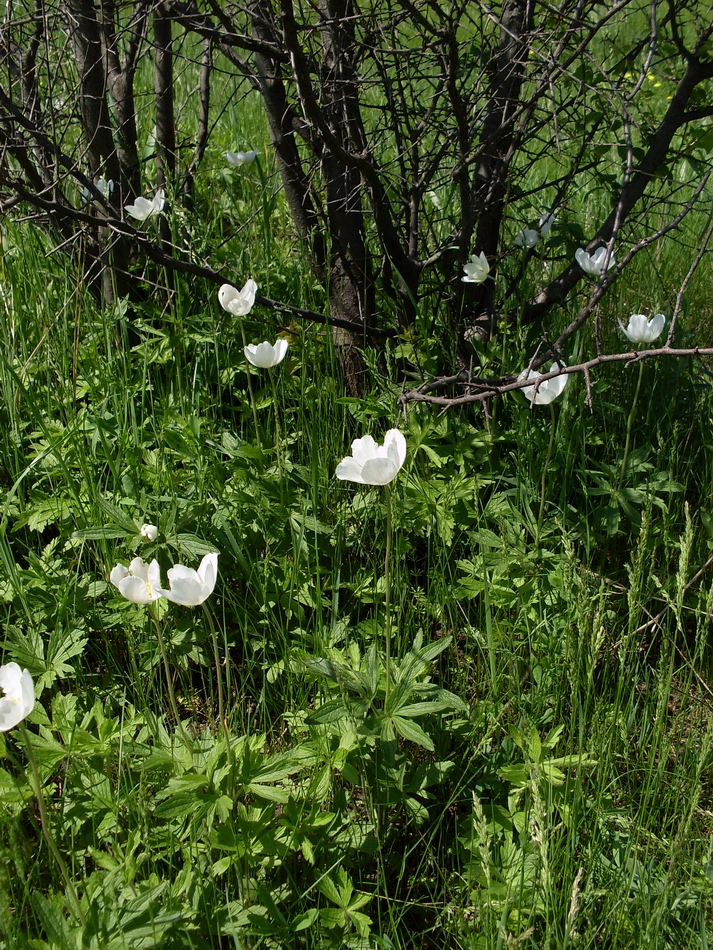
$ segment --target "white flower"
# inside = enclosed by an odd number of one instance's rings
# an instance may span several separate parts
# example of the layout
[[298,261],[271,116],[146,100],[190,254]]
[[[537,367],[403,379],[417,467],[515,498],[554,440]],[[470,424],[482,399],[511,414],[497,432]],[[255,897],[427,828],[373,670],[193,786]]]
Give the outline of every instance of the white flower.
[[0,700],[0,732],[5,732],[17,725],[31,713],[35,703],[34,683],[27,669],[21,670],[20,666],[14,661],[0,667],[0,688],[4,694]]
[[556,222],[557,219],[553,213],[544,213],[540,218],[538,224],[538,230],[541,237],[545,239],[548,237],[552,227]]
[[165,203],[164,190],[160,188],[152,200],[147,199],[141,196],[137,197],[134,203],[125,206],[125,211],[134,218],[140,221],[144,221],[148,218],[162,211]]
[[519,247],[530,248],[534,247],[538,242],[541,233],[535,229],[522,229],[517,235],[514,240],[515,245]]
[[514,240],[514,244],[519,247],[530,249],[536,245],[541,237],[545,239],[548,237],[552,227],[556,221],[556,217],[551,213],[544,213],[539,220],[537,228],[531,229],[523,229],[517,234]]
[[238,317],[247,315],[250,311],[254,303],[257,290],[257,283],[252,279],[248,279],[241,291],[229,284],[223,284],[218,291],[219,301],[223,309]]
[[141,526],[140,533],[141,537],[149,541],[153,541],[156,540],[158,534],[158,530],[157,526],[150,524],[145,523]]
[[283,339],[277,339],[274,346],[266,341],[259,344],[249,344],[244,347],[244,354],[248,361],[253,365],[260,368],[270,368],[280,363],[284,358],[288,349],[288,342]]
[[[578,248],[575,254],[575,259],[584,272],[593,276],[601,276],[607,251],[606,247],[600,247],[591,255],[586,252],[583,248]],[[608,260],[607,269],[608,270],[615,266],[616,262],[614,253],[612,252]]]
[[197,570],[191,569],[179,564],[169,569],[167,573],[170,589],[160,589],[161,596],[176,604],[186,606],[197,606],[203,603],[214,590],[217,578],[217,567],[218,553],[211,553],[204,556]]
[[[535,404],[548,404],[562,394],[569,380],[569,376],[563,374],[541,382],[537,389],[534,385],[523,387],[520,391]],[[518,381],[529,380],[535,380],[545,374],[534,370],[524,370],[518,377]],[[547,373],[555,372],[558,368],[566,366],[562,360],[553,361]]]
[[95,186],[102,196],[108,198],[113,193],[114,187],[114,180],[106,180],[103,176],[94,180],[94,184]]
[[234,166],[240,166],[250,164],[254,161],[258,153],[256,149],[244,152],[241,151],[237,152],[227,151],[226,156],[228,163]]
[[159,599],[161,595],[160,566],[155,558],[148,566],[142,558],[136,557],[131,562],[128,568],[121,564],[117,564],[112,570],[109,577],[111,583],[118,588],[121,594],[128,600],[137,604],[144,605]]
[[[99,177],[94,179],[93,183],[95,187],[104,198],[108,199],[113,192],[114,188],[114,180],[107,180],[103,177]],[[87,188],[81,186],[80,189],[81,195],[84,202],[91,202],[94,198],[94,194]]]
[[383,445],[378,445],[370,435],[352,441],[352,456],[344,458],[337,467],[335,475],[338,479],[371,485],[386,485],[396,477],[406,458],[406,439],[398,429],[389,429],[385,435]]
[[625,328],[619,319],[618,324],[628,339],[634,343],[649,343],[655,340],[662,332],[665,324],[666,318],[664,314],[659,313],[649,320],[642,314],[634,314],[630,316],[628,324]]
[[478,255],[472,255],[471,262],[462,266],[465,274],[461,279],[464,282],[481,283],[487,279],[490,270],[490,266],[483,251]]

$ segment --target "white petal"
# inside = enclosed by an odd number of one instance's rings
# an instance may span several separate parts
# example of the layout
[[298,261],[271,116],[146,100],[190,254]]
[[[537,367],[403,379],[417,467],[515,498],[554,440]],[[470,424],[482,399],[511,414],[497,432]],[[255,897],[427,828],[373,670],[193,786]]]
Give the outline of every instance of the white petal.
[[239,295],[238,289],[231,285],[226,283],[221,286],[218,292],[219,302],[220,304],[226,311],[231,312],[231,304]]
[[371,435],[367,435],[361,438],[356,439],[352,443],[352,456],[359,465],[363,465],[366,461],[378,457],[378,448],[377,444]]
[[217,578],[218,553],[209,553],[203,557],[197,573],[207,591],[206,597],[210,595],[214,590]]
[[362,479],[365,484],[376,485],[384,485],[390,483],[397,475],[399,468],[390,458],[377,458],[366,461],[362,468]]
[[150,201],[142,196],[136,198],[134,203],[125,206],[125,211],[130,215],[136,219],[142,221],[146,220],[151,214],[155,213],[153,201]]
[[240,293],[240,298],[242,303],[245,308],[245,313],[248,313],[254,303],[258,287],[255,281],[251,278],[247,280]]
[[538,228],[540,235],[544,238],[548,237],[552,227],[556,222],[556,216],[552,213],[545,213],[539,218]]
[[177,604],[185,606],[198,606],[202,601],[201,593],[203,587],[196,571],[180,565],[176,565],[167,572],[170,590],[161,590],[162,596]]
[[148,577],[149,565],[140,557],[136,557],[129,563],[129,573],[137,577],[141,578],[144,582],[148,582]]
[[362,476],[362,465],[356,461],[353,457],[345,457],[338,465],[334,474],[338,479],[363,484],[364,480]]
[[649,341],[653,341],[660,335],[664,328],[666,321],[665,315],[660,313],[654,316],[649,323],[649,333],[650,331]]
[[279,364],[285,357],[287,353],[289,345],[287,340],[281,338],[276,341],[274,348],[274,361],[273,365]]
[[388,456],[397,466],[397,472],[402,467],[405,461],[407,452],[407,446],[405,436],[397,429],[391,429],[386,432],[384,439],[384,448],[387,450]]
[[123,564],[117,564],[112,570],[109,576],[109,579],[112,584],[118,588],[120,583],[129,573],[128,569]]
[[22,703],[25,717],[31,713],[35,704],[35,692],[33,680],[27,669],[22,670],[21,679]]
[[270,368],[274,363],[274,351],[272,345],[266,341],[259,344],[249,344],[244,347],[244,353],[248,361],[253,365],[259,368]]
[[152,600],[158,599],[158,594],[152,597],[152,592],[147,585],[146,581],[139,577],[134,575],[129,575],[122,580],[118,586],[120,592],[124,598],[138,605],[144,605],[152,602]]

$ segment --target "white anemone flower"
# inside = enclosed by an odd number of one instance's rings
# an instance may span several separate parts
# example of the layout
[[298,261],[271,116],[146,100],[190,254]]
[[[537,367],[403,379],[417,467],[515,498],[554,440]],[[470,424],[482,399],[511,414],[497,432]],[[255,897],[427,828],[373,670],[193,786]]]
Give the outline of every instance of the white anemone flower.
[[159,189],[154,198],[150,200],[141,196],[137,197],[133,204],[126,205],[124,210],[132,217],[140,221],[144,221],[150,217],[160,213],[163,209],[165,204],[164,189]]
[[[578,248],[575,254],[575,259],[583,271],[592,276],[601,276],[604,266],[607,251],[606,247],[600,247],[591,255],[582,248]],[[616,265],[615,254],[612,252],[609,258],[607,266],[607,271]]]
[[552,227],[556,222],[555,214],[546,212],[540,217],[537,230],[538,230],[541,237],[545,239],[548,237]]
[[470,263],[463,265],[463,269],[466,275],[461,278],[462,282],[477,283],[483,283],[487,278],[490,271],[490,266],[484,253],[483,251],[478,255],[472,255]]
[[538,243],[540,236],[540,232],[536,229],[522,229],[517,235],[514,240],[514,244],[519,247],[530,249]]
[[141,526],[140,533],[141,537],[146,540],[151,541],[155,541],[158,535],[158,527],[154,525],[145,523]]
[[143,605],[150,603],[161,598],[161,587],[160,568],[156,558],[148,565],[142,558],[136,557],[130,563],[128,568],[121,564],[117,564],[112,570],[109,577],[110,582],[115,586],[126,599],[136,604]]
[[644,314],[634,314],[630,316],[627,327],[625,327],[620,320],[618,322],[621,329],[627,338],[633,343],[649,343],[658,338],[665,326],[666,318],[664,314],[659,313],[649,320]]
[[35,694],[33,681],[27,669],[22,670],[16,662],[11,662],[0,667],[0,685],[3,695],[0,699],[0,732],[5,732],[17,725],[29,715],[34,707],[35,701]]
[[197,570],[191,569],[179,564],[168,570],[167,575],[170,589],[160,589],[161,596],[176,604],[184,606],[197,606],[203,603],[214,590],[217,578],[217,569],[218,553],[211,553],[204,556]]
[[369,485],[387,485],[395,478],[405,461],[407,448],[404,435],[397,429],[389,429],[385,435],[383,445],[377,444],[371,435],[352,441],[352,455],[343,459],[338,465],[335,474],[338,479]]
[[256,282],[252,279],[248,279],[240,292],[236,287],[226,283],[221,286],[218,292],[220,305],[228,312],[236,316],[241,317],[247,315],[250,311],[254,303],[256,294],[258,288]]
[[235,166],[239,166],[251,164],[255,159],[258,153],[256,149],[253,150],[233,152],[228,150],[226,153],[226,158],[229,164]]
[[[563,374],[543,381],[536,387],[535,385],[523,387],[520,391],[530,400],[531,404],[544,405],[548,404],[562,394],[569,380],[569,375]],[[531,368],[520,373],[517,381],[530,380],[536,380],[545,374]],[[554,372],[565,365],[563,361],[552,361],[548,373]]]
[[283,339],[277,339],[274,346],[266,341],[259,344],[249,344],[244,347],[244,354],[248,361],[254,366],[261,368],[270,368],[280,363],[284,358],[288,349],[288,342]]

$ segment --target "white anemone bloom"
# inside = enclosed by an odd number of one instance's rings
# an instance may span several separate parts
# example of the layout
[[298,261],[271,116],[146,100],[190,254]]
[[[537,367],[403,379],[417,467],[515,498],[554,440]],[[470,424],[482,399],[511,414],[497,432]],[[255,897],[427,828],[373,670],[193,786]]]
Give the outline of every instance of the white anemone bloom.
[[226,158],[229,164],[235,166],[239,166],[251,164],[256,158],[258,153],[256,149],[253,150],[233,152],[228,150],[226,153]]
[[170,589],[160,589],[161,596],[176,604],[184,606],[197,606],[203,603],[214,590],[217,578],[217,569],[218,553],[211,553],[204,556],[197,570],[191,569],[179,564],[168,570],[167,575]]
[[[578,248],[575,254],[575,259],[583,271],[592,276],[601,276],[604,266],[607,251],[606,247],[600,247],[591,255],[582,248]],[[615,266],[616,262],[614,253],[612,252],[608,260],[607,269],[608,270]]]
[[478,255],[472,255],[470,263],[463,265],[463,269],[466,275],[461,278],[462,282],[479,283],[484,282],[488,277],[490,270],[490,266],[484,253],[483,251]]
[[155,541],[158,535],[158,530],[157,526],[150,524],[145,523],[141,526],[140,533],[141,537],[146,540],[151,541]]
[[141,196],[137,197],[134,203],[125,206],[125,211],[132,217],[140,221],[145,221],[146,219],[159,213],[163,210],[165,202],[164,189],[159,189],[154,198],[150,200]]
[[161,587],[160,568],[156,558],[148,565],[142,558],[136,557],[130,563],[128,568],[121,564],[117,564],[110,573],[109,580],[127,600],[140,605],[145,605],[161,598]]
[[[98,177],[93,180],[94,186],[102,196],[106,199],[110,197],[114,190],[114,181],[110,179],[108,180],[104,177]],[[94,196],[87,188],[81,187],[81,193],[84,201],[88,202],[92,200]]]
[[659,313],[649,320],[644,314],[634,314],[630,316],[627,327],[625,327],[620,320],[618,322],[621,329],[628,339],[634,343],[649,343],[655,340],[660,335],[664,328],[666,318],[664,314]]
[[338,465],[335,474],[338,479],[371,485],[386,485],[395,478],[405,461],[407,447],[404,435],[397,429],[391,429],[386,432],[383,445],[377,444],[371,435],[352,441],[352,455],[343,459]]
[[258,288],[256,282],[252,279],[248,279],[240,292],[236,287],[226,283],[220,286],[218,293],[220,305],[228,312],[239,317],[247,315],[250,311],[254,303],[256,294]]
[[[569,380],[569,375],[562,374],[542,382],[536,387],[535,385],[523,387],[520,391],[530,400],[531,404],[544,405],[548,404],[562,394]],[[545,374],[531,368],[519,374],[518,381],[529,380],[536,380]],[[565,365],[563,361],[552,361],[548,373],[554,372]]]
[[516,246],[529,249],[535,246],[539,242],[540,232],[536,229],[522,229],[517,235],[513,241]]
[[538,224],[538,230],[541,237],[546,239],[548,237],[552,227],[556,222],[556,218],[554,214],[545,212],[540,218]]
[[249,344],[244,347],[244,354],[248,361],[254,366],[261,368],[270,368],[280,363],[284,358],[288,349],[288,342],[283,339],[277,339],[274,346],[266,341],[259,344]]
[[27,669],[22,670],[16,662],[11,662],[0,667],[0,688],[3,694],[0,698],[0,732],[5,732],[17,725],[31,713],[35,703],[35,694],[33,681]]

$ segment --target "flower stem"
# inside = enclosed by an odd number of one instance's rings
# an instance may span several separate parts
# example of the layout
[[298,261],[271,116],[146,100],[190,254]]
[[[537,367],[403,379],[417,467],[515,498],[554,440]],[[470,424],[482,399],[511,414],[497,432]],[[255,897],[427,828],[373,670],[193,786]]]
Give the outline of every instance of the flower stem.
[[639,374],[631,408],[628,418],[625,444],[621,470],[619,476],[617,487],[617,494],[621,491],[625,477],[627,460],[630,448],[632,426],[642,380],[643,371],[644,365],[642,360],[639,365]]
[[225,734],[226,746],[226,753],[228,764],[232,766],[232,757],[229,728],[225,714],[224,698],[221,671],[220,655],[215,627],[212,616],[206,605],[203,603],[203,610],[206,617],[210,632],[212,641],[216,674],[216,679],[218,698],[218,713],[220,722]]
[[179,714],[172,682],[170,667],[164,642],[160,623],[153,609],[153,604],[150,604],[148,609],[155,626],[158,641],[164,667],[167,686],[171,708],[173,715],[184,742],[189,746],[189,740],[182,723]]
[[[249,364],[246,369],[249,398],[253,416],[255,428],[257,445],[260,450],[262,449],[259,424],[252,385],[251,374]],[[243,322],[242,319],[239,319],[239,324],[244,350],[247,345]]]
[[284,477],[281,452],[280,444],[281,440],[281,434],[277,404],[277,392],[274,377],[274,373],[269,372],[273,398],[273,406],[276,430],[275,437],[275,449],[280,479],[280,495],[281,505],[284,505]]
[[539,549],[541,530],[542,525],[545,501],[545,496],[548,470],[551,458],[554,441],[555,429],[555,413],[554,404],[550,403],[551,420],[549,444],[541,481],[541,496],[536,529],[535,546],[535,550]]
[[29,736],[25,726],[22,722],[18,725],[26,747],[28,759],[33,776],[34,790],[39,809],[41,829],[49,849],[59,867],[77,916],[82,927],[86,927],[86,920],[70,876],[69,871],[60,853],[50,830],[40,779]]
[[390,608],[391,592],[390,563],[392,540],[392,502],[390,485],[385,485],[386,513],[386,541],[385,564],[385,669],[386,676],[385,695],[385,701],[388,701],[390,690],[391,630],[391,612]]

